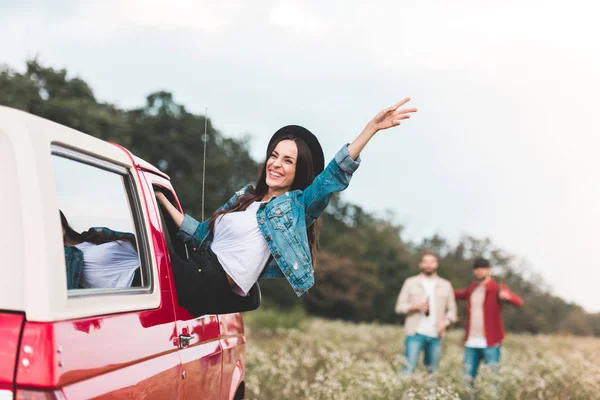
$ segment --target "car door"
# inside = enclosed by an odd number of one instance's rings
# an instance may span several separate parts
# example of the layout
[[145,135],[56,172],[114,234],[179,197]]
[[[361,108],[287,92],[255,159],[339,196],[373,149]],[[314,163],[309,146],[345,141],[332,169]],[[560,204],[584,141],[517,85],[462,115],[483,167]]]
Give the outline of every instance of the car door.
[[[182,374],[184,381],[182,392],[182,398],[187,399],[212,398],[219,399],[222,363],[222,349],[219,340],[220,335],[218,319],[216,315],[206,315],[198,317],[191,316],[189,312],[178,304],[175,287],[171,281],[170,287],[174,305],[179,353],[182,364]],[[180,258],[186,259],[188,255],[188,248],[176,237],[177,228],[167,214],[159,207],[162,222],[161,224],[166,246]],[[169,182],[165,178],[148,171],[145,175],[155,190],[161,190],[173,204],[180,208],[179,203]]]

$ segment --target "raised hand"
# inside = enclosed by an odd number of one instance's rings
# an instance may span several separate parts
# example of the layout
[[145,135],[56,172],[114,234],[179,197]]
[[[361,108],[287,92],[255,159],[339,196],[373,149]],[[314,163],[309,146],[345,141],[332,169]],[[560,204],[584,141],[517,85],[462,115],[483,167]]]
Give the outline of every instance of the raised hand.
[[361,133],[348,147],[349,154],[352,159],[356,159],[370,140],[378,131],[383,130],[400,125],[401,121],[410,118],[412,113],[418,112],[416,108],[399,108],[411,100],[409,96],[394,105],[383,110],[376,115],[372,120],[368,122],[366,126]]
[[405,98],[394,105],[383,110],[376,115],[369,123],[375,131],[383,130],[400,125],[402,120],[410,118],[412,113],[417,112],[417,108],[399,108],[401,107],[410,101],[410,97]]

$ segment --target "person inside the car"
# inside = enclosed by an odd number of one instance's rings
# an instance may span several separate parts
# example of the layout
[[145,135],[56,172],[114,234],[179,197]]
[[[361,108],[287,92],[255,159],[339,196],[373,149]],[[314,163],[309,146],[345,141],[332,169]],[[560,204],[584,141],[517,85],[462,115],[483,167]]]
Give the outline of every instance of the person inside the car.
[[313,287],[317,239],[319,232],[319,217],[326,207],[333,193],[344,191],[360,162],[359,154],[378,131],[397,126],[415,112],[417,108],[402,108],[411,98],[405,99],[377,114],[352,143],[344,145],[325,169],[323,151],[315,135],[302,126],[291,125],[279,129],[270,140],[266,153],[266,160],[262,167],[256,186],[247,186],[238,192],[206,221],[200,222],[188,215],[181,214],[160,191],[155,192],[157,199],[179,228],[178,236],[195,248],[191,260],[183,261],[171,252],[172,267],[179,303],[193,314],[223,312],[223,305],[235,303],[247,296],[259,278],[285,277],[298,297]]
[[69,224],[63,212],[59,210],[61,219],[66,266],[67,284],[67,289],[90,288],[126,288],[132,286],[135,277],[139,275],[140,263],[136,246],[135,236],[131,233],[117,232],[104,227],[92,227],[87,231],[80,233],[76,232]]

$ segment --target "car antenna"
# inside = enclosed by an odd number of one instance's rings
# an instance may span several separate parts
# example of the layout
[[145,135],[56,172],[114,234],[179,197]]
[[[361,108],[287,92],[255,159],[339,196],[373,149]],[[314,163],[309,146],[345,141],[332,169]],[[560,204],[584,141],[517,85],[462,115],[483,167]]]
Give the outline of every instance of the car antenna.
[[205,180],[206,158],[206,151],[208,139],[207,134],[207,122],[208,120],[207,107],[205,107],[205,118],[204,131],[203,140],[204,144],[203,155],[202,180],[202,194],[201,211],[202,221],[206,220],[205,219]]

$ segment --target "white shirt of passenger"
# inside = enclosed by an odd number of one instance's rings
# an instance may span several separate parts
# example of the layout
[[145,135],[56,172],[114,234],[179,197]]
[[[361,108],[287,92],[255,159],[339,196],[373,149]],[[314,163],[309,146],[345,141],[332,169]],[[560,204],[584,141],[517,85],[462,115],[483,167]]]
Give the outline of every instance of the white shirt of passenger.
[[97,245],[89,242],[83,242],[75,246],[83,252],[83,264],[80,282],[80,285],[85,288],[126,288],[131,286],[136,270],[140,267],[140,263],[137,252],[130,242],[119,240]]
[[270,250],[258,226],[256,215],[260,202],[252,202],[245,211],[230,212],[221,216],[215,221],[214,230],[214,237],[211,247],[223,268],[241,290],[233,291],[245,297],[264,269],[271,254]]
[[427,317],[424,313],[420,319],[416,332],[423,335],[435,338],[439,336],[437,332],[436,298],[435,293],[437,282],[437,278],[422,278],[422,284],[424,287],[426,297],[429,302],[429,314]]

